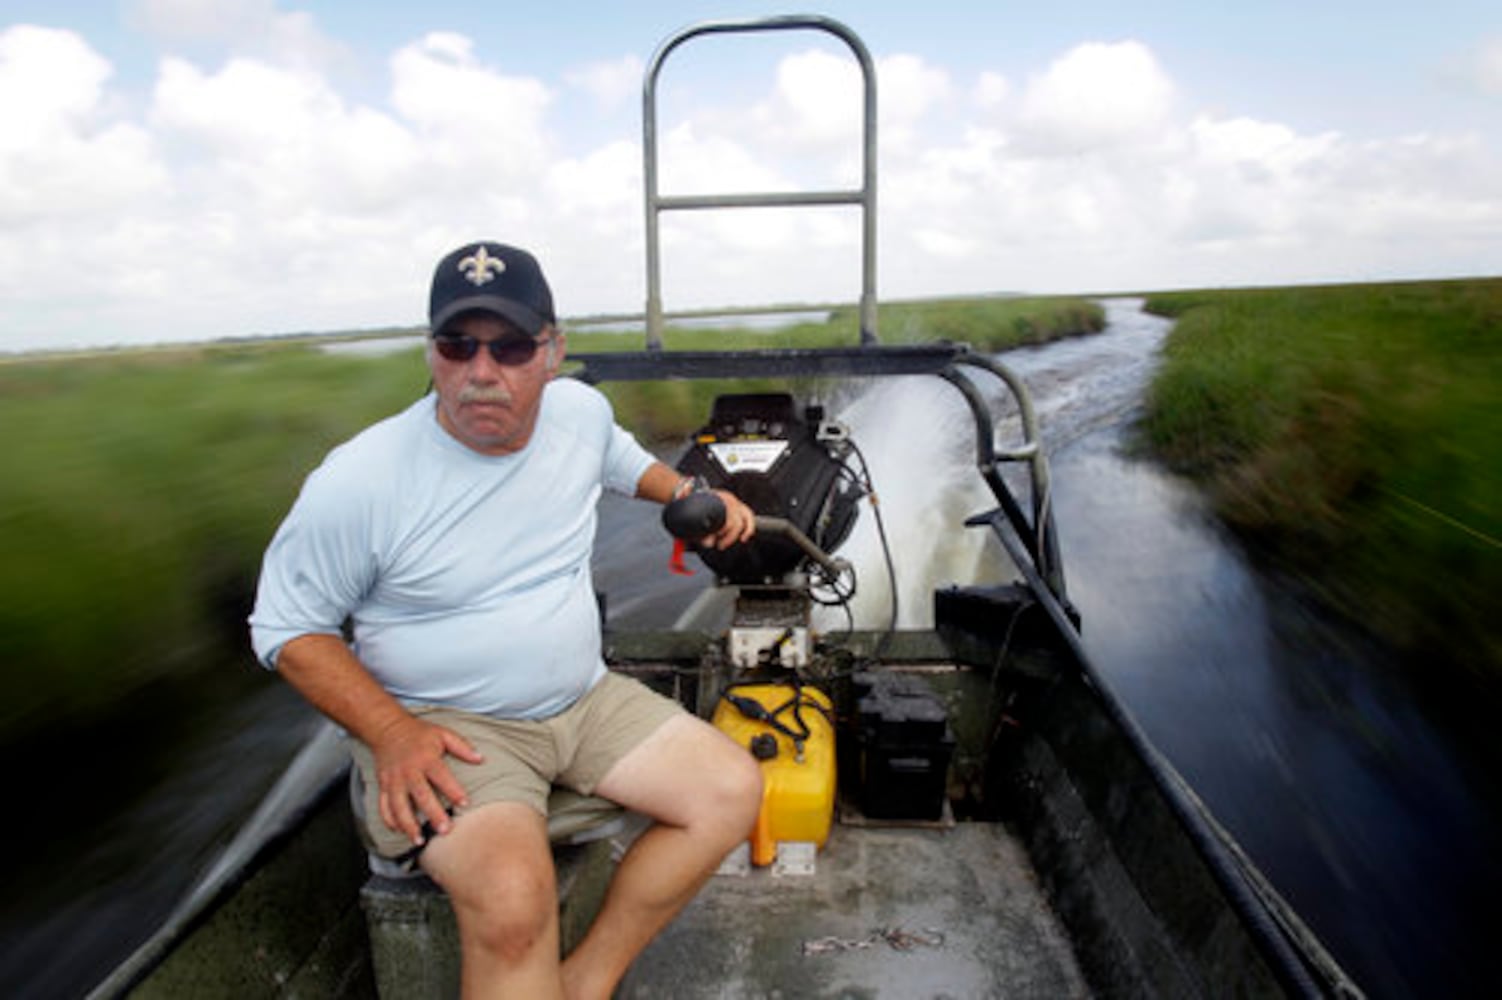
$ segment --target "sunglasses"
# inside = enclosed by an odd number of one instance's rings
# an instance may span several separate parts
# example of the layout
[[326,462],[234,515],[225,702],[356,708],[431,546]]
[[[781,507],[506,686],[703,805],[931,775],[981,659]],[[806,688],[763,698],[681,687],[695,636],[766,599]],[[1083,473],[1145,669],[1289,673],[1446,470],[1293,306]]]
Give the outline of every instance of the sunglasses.
[[482,341],[472,336],[452,334],[439,334],[433,338],[436,350],[443,359],[453,362],[468,362],[476,356],[482,346],[488,349],[492,359],[500,366],[519,366],[528,363],[535,355],[540,345],[540,340],[527,337],[504,337],[496,340]]

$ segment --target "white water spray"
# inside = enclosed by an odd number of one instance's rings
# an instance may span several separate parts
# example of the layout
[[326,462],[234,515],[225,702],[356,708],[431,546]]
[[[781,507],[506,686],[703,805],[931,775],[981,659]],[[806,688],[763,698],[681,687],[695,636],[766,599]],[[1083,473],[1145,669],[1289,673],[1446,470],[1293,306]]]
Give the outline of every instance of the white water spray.
[[[974,582],[985,576],[983,566],[993,558],[986,550],[1000,551],[984,529],[963,529],[963,518],[995,506],[975,467],[974,421],[957,391],[941,380],[918,376],[872,383],[838,410],[838,419],[847,425],[866,460],[882,514],[895,571],[899,601],[899,628],[932,627],[932,590],[949,582]],[[856,628],[883,629],[891,622],[891,588],[874,512],[868,501],[840,554],[854,566],[858,589],[849,607]],[[838,629],[847,625],[843,610],[822,608],[815,623],[824,631]]]

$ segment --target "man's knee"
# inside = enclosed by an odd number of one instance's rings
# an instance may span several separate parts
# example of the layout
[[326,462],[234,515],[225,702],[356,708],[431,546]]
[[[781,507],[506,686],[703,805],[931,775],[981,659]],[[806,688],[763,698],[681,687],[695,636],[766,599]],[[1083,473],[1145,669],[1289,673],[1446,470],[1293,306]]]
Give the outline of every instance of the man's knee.
[[503,960],[521,960],[542,942],[550,944],[555,940],[558,903],[556,885],[551,859],[547,858],[542,863],[502,859],[473,872],[460,884],[445,886],[453,903],[462,936],[471,944]]
[[741,811],[734,824],[743,837],[752,827],[762,804],[763,794],[763,773],[761,768],[753,757],[748,753],[742,759],[741,765],[733,776],[735,784],[725,792],[730,799]]
[[422,866],[450,897],[466,947],[478,947],[503,959],[521,957],[556,931],[558,901],[555,871],[543,819],[528,807],[508,802],[483,806],[459,817],[452,832],[435,839],[422,856]]
[[721,828],[732,841],[745,837],[753,825],[762,800],[762,772],[754,758],[744,749],[726,740],[723,752],[708,758],[700,769],[692,794],[702,821],[708,821]]

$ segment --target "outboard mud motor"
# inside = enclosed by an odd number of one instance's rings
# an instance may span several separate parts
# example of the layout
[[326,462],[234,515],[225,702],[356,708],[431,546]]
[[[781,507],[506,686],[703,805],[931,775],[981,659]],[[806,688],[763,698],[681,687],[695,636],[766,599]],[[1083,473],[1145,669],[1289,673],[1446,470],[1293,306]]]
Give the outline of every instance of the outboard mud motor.
[[771,666],[805,668],[811,660],[810,616],[812,603],[845,604],[855,592],[855,578],[850,565],[830,555],[846,539],[856,518],[859,499],[869,493],[869,476],[855,474],[849,459],[860,456],[843,425],[825,419],[822,407],[810,406],[800,415],[792,397],[784,393],[725,395],[716,399],[709,422],[699,430],[676,468],[699,481],[701,490],[665,507],[663,524],[679,539],[690,544],[720,526],[704,519],[724,515],[717,497],[707,490],[720,489],[735,493],[758,517],[755,537],[725,550],[693,549],[724,585],[737,587],[735,619],[730,632],[731,665],[743,669]]
[[677,467],[700,481],[701,489],[665,507],[663,521],[673,535],[690,544],[723,524],[724,505],[709,489],[732,491],[757,514],[757,535],[726,550],[694,549],[723,585],[736,587],[735,611],[725,644],[726,681],[715,697],[712,723],[756,756],[763,770],[764,801],[744,854],[745,861],[790,874],[811,872],[832,825],[837,780],[834,702],[812,675],[816,656],[810,618],[812,603],[847,603],[855,589],[852,567],[830,555],[850,534],[861,498],[871,492],[863,461],[859,476],[849,461],[860,456],[843,425],[825,420],[822,408],[810,405],[800,414],[790,394],[721,395]]
[[[696,477],[710,488],[731,491],[760,516],[784,519],[825,554],[833,553],[847,537],[856,518],[862,490],[845,465],[851,450],[844,425],[825,421],[822,407],[810,406],[800,418],[791,395],[783,393],[725,395],[716,399],[709,422],[696,433],[691,447],[678,463],[678,471]],[[787,533],[775,530],[758,534],[751,542],[724,550],[700,550],[699,557],[726,583],[742,585],[779,585],[808,555],[806,549]]]

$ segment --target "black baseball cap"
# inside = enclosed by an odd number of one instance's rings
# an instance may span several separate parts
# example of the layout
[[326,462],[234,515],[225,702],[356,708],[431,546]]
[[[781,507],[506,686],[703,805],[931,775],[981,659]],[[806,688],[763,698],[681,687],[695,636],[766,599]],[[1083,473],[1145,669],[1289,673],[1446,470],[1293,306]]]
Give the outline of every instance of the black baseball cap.
[[497,242],[483,241],[465,245],[451,252],[440,261],[434,273],[430,298],[430,330],[435,335],[461,313],[477,310],[498,314],[532,337],[538,336],[545,326],[556,324],[551,290],[536,259],[525,250]]

